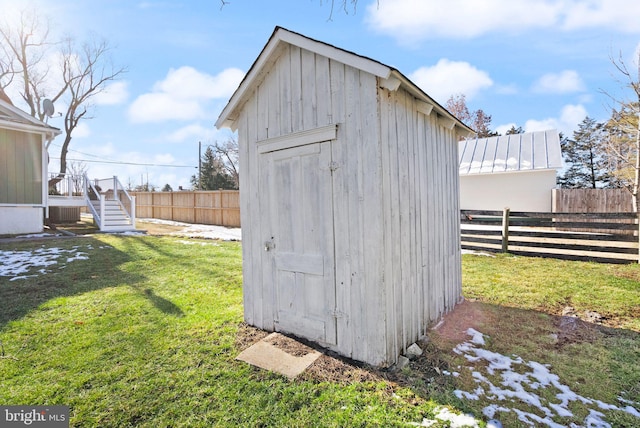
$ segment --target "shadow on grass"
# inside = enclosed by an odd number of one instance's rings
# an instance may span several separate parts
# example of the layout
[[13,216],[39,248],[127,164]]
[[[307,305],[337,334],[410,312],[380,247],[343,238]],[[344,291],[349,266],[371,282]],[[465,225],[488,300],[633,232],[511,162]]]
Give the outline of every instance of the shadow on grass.
[[178,306],[169,300],[155,294],[152,289],[146,288],[143,292],[145,297],[159,310],[167,315],[171,315],[179,317],[184,317],[184,312]]
[[131,255],[91,237],[84,238],[36,241],[0,246],[2,251],[24,252],[19,256],[28,260],[30,254],[37,255],[36,251],[45,248],[71,249],[75,247],[77,252],[88,253],[88,259],[77,259],[69,262],[64,252],[54,263],[41,267],[31,268],[24,278],[12,280],[12,277],[0,276],[0,329],[9,322],[20,319],[49,300],[60,297],[72,296],[109,287],[134,285],[144,280],[145,276],[137,272],[127,272],[120,267],[133,259]]

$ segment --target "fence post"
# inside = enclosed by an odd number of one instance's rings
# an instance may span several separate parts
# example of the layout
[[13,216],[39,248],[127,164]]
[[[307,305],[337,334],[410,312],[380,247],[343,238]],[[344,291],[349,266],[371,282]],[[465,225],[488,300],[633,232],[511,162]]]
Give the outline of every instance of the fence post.
[[503,209],[502,226],[502,252],[506,253],[508,252],[509,230],[509,220],[510,210],[507,206]]

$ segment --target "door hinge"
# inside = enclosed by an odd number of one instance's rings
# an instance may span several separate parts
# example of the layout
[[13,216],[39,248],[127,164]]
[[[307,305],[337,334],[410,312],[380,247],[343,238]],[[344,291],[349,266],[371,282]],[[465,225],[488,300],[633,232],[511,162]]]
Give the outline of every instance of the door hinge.
[[333,161],[329,163],[329,169],[332,173],[340,167],[339,163]]

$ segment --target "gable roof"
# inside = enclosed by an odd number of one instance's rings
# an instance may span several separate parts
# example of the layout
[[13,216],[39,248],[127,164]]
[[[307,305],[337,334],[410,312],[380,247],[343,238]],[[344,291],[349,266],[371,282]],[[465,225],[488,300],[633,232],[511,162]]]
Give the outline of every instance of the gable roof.
[[394,68],[377,61],[308,37],[281,27],[276,26],[270,38],[219,116],[215,124],[216,128],[227,127],[236,129],[235,121],[237,120],[240,110],[251,94],[254,87],[259,84],[264,74],[277,58],[279,47],[284,43],[288,43],[377,76],[382,80],[381,85],[390,90],[396,90],[400,87],[404,88],[416,98],[425,104],[423,110],[428,113],[433,110],[448,120],[450,128],[455,128],[463,135],[469,136],[474,134],[473,130],[465,125],[400,72]]
[[559,134],[557,130],[542,131],[485,138],[467,139],[459,142],[459,175],[496,173],[501,172],[512,172],[551,169],[562,169],[562,158],[560,145]]
[[44,133],[47,134],[47,138],[53,138],[62,133],[59,129],[51,126],[31,116],[25,112],[0,98],[0,128]]

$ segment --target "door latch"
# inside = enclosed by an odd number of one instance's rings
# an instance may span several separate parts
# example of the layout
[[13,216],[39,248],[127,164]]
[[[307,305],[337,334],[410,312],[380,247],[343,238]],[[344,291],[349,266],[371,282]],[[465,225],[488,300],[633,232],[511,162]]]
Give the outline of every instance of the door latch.
[[275,246],[274,237],[271,237],[271,238],[264,242],[264,250],[268,252],[269,251],[275,248]]

